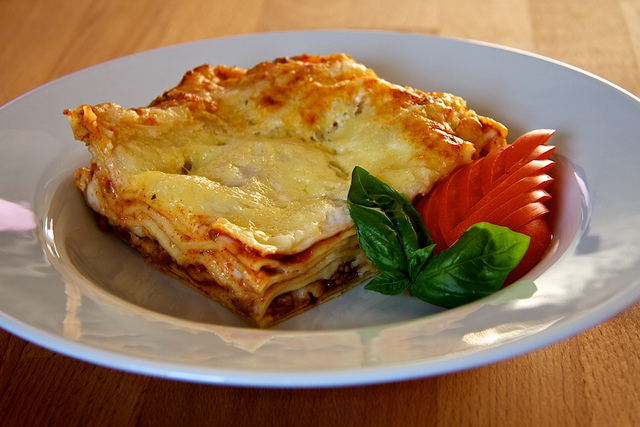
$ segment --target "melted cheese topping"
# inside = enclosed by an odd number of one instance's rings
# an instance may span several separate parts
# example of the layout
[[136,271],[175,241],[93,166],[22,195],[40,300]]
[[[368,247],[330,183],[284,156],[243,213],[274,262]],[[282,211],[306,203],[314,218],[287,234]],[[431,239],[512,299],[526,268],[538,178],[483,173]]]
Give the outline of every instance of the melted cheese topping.
[[[390,84],[344,54],[325,57],[300,57],[263,63],[250,70],[221,66],[203,66],[187,74],[181,83],[144,109],[127,109],[111,104],[79,107],[68,115],[77,138],[86,141],[97,165],[109,176],[109,185],[120,199],[142,200],[164,219],[155,221],[159,236],[154,236],[146,214],[128,213],[126,218],[118,214],[115,205],[105,211],[127,227],[144,227],[176,259],[181,259],[189,242],[198,241],[206,248],[212,232],[226,233],[261,254],[295,254],[352,226],[345,203],[352,169],[358,164],[411,199],[429,191],[436,182],[461,165],[469,162],[483,149],[504,144],[506,130],[501,125],[466,108],[464,101],[450,94],[429,94]],[[98,212],[105,212],[103,196],[95,192],[94,200],[89,202]]]

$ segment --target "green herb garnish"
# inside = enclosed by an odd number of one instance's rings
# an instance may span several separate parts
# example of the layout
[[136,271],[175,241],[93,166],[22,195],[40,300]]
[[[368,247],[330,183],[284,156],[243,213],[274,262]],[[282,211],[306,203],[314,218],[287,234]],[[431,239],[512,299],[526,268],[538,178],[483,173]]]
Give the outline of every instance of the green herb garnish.
[[453,246],[433,255],[434,245],[419,214],[405,197],[360,167],[353,169],[351,185],[347,200],[348,209],[356,228],[358,241],[365,254],[380,272],[364,288],[389,295],[396,295],[409,288],[410,293],[424,301],[442,307],[453,308],[491,294],[500,289],[510,271],[517,266],[527,250],[530,238],[523,234],[511,231],[507,228],[484,222],[472,225]]

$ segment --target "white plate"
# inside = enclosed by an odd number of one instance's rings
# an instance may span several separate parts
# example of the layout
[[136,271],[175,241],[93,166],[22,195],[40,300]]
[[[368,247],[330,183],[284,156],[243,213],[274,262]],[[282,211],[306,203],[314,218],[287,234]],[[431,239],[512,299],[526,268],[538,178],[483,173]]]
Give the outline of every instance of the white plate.
[[[571,336],[620,312],[640,297],[640,198],[637,190],[640,124],[640,102],[636,97],[586,72],[533,55],[489,45],[428,36],[375,32],[299,32],[260,34],[219,39],[171,47],[122,58],[58,79],[13,101],[0,109],[0,326],[10,332],[56,352],[107,367],[154,376],[207,383],[276,387],[313,387],[364,384],[422,377],[469,368],[511,357]],[[375,69],[382,78],[428,91],[448,91],[466,98],[469,106],[508,125],[512,138],[532,128],[557,128],[552,142],[558,146],[553,224],[556,234],[552,253],[522,281],[490,297],[447,312],[406,297],[387,298],[360,288],[268,331],[247,327],[230,314],[145,264],[138,255],[112,236],[100,232],[71,182],[72,171],[89,160],[84,145],[74,141],[62,110],[86,103],[114,102],[130,107],[144,105],[178,82],[185,71],[206,62],[250,67],[259,61],[304,53],[325,54],[342,51]]]

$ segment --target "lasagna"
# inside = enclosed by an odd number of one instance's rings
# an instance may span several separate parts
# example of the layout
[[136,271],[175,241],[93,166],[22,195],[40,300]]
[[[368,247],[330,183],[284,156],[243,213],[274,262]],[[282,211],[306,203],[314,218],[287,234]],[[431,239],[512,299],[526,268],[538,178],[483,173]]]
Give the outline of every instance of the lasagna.
[[363,167],[412,200],[429,192],[435,183],[484,152],[505,144],[506,130],[500,123],[474,113],[460,97],[444,93],[427,93],[391,83],[377,76],[373,70],[342,53],[326,56],[300,56],[263,62],[249,69],[222,65],[202,65],[186,73],[178,84],[142,108],[125,108],[115,104],[83,105],[65,111],[76,139],[85,143],[92,157],[89,164],[75,172],[75,183],[105,229],[115,233],[143,254],[146,260],[259,327],[267,327],[302,312],[345,291],[377,273],[359,248],[355,231],[345,203],[354,166]]

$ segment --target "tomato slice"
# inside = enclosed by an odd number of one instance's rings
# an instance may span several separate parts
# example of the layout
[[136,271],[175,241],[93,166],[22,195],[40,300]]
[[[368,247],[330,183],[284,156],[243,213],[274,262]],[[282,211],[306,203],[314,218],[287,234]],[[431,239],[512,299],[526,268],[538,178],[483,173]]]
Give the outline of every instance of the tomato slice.
[[[520,161],[524,162],[528,161],[527,156],[529,155],[538,148],[545,145],[555,132],[553,130],[541,129],[537,129],[526,133],[517,138],[511,145],[507,146],[507,163],[513,165]],[[552,146],[545,146],[552,151],[556,147]]]
[[[425,224],[432,224],[427,228],[432,241],[436,244],[436,247],[445,247],[446,243],[440,231],[441,229],[438,223],[439,213],[437,208],[439,204],[435,203],[425,203],[429,199],[423,198],[421,204],[421,205],[418,209]],[[437,186],[431,193],[435,199],[443,199],[441,186]],[[431,230],[429,230],[430,226]]]
[[542,200],[537,202],[530,203],[512,212],[501,220],[502,225],[516,231],[522,228],[526,224],[531,221],[542,217],[547,214],[549,210]]
[[459,224],[449,233],[443,234],[447,242],[454,242],[472,225],[479,222],[489,222],[496,225],[509,226],[505,223],[505,219],[517,211],[530,215],[525,221],[519,221],[522,223],[527,222],[534,218],[535,212],[533,209],[535,203],[548,200],[549,194],[543,190],[535,190],[518,194],[514,197],[509,199],[504,203],[500,205],[500,200],[496,200],[496,205],[485,205],[486,209],[474,212],[469,218]]
[[541,217],[529,222],[515,231],[525,234],[531,237],[530,244],[524,256],[518,266],[511,271],[504,282],[503,287],[513,283],[534,267],[542,258],[548,249],[551,241],[551,232],[546,221]]
[[480,202],[475,205],[471,213],[462,221],[453,228],[452,232],[459,237],[468,228],[475,223],[484,221],[502,225],[502,220],[512,213],[520,208],[529,204],[541,201],[546,202],[550,196],[544,189],[553,179],[546,175],[535,175],[521,178],[502,192],[497,192],[486,197]]
[[416,206],[436,246],[435,253],[450,246],[472,225],[479,222],[487,222],[508,227],[514,231],[523,232],[531,237],[530,248],[519,266],[509,277],[519,277],[538,262],[548,247],[551,239],[551,233],[543,217],[549,212],[544,203],[551,197],[544,189],[554,180],[546,173],[555,164],[549,157],[556,147],[546,144],[553,134],[551,130],[535,130],[522,135],[510,145],[492,151],[486,155],[459,169],[435,187],[429,195],[418,202]]

